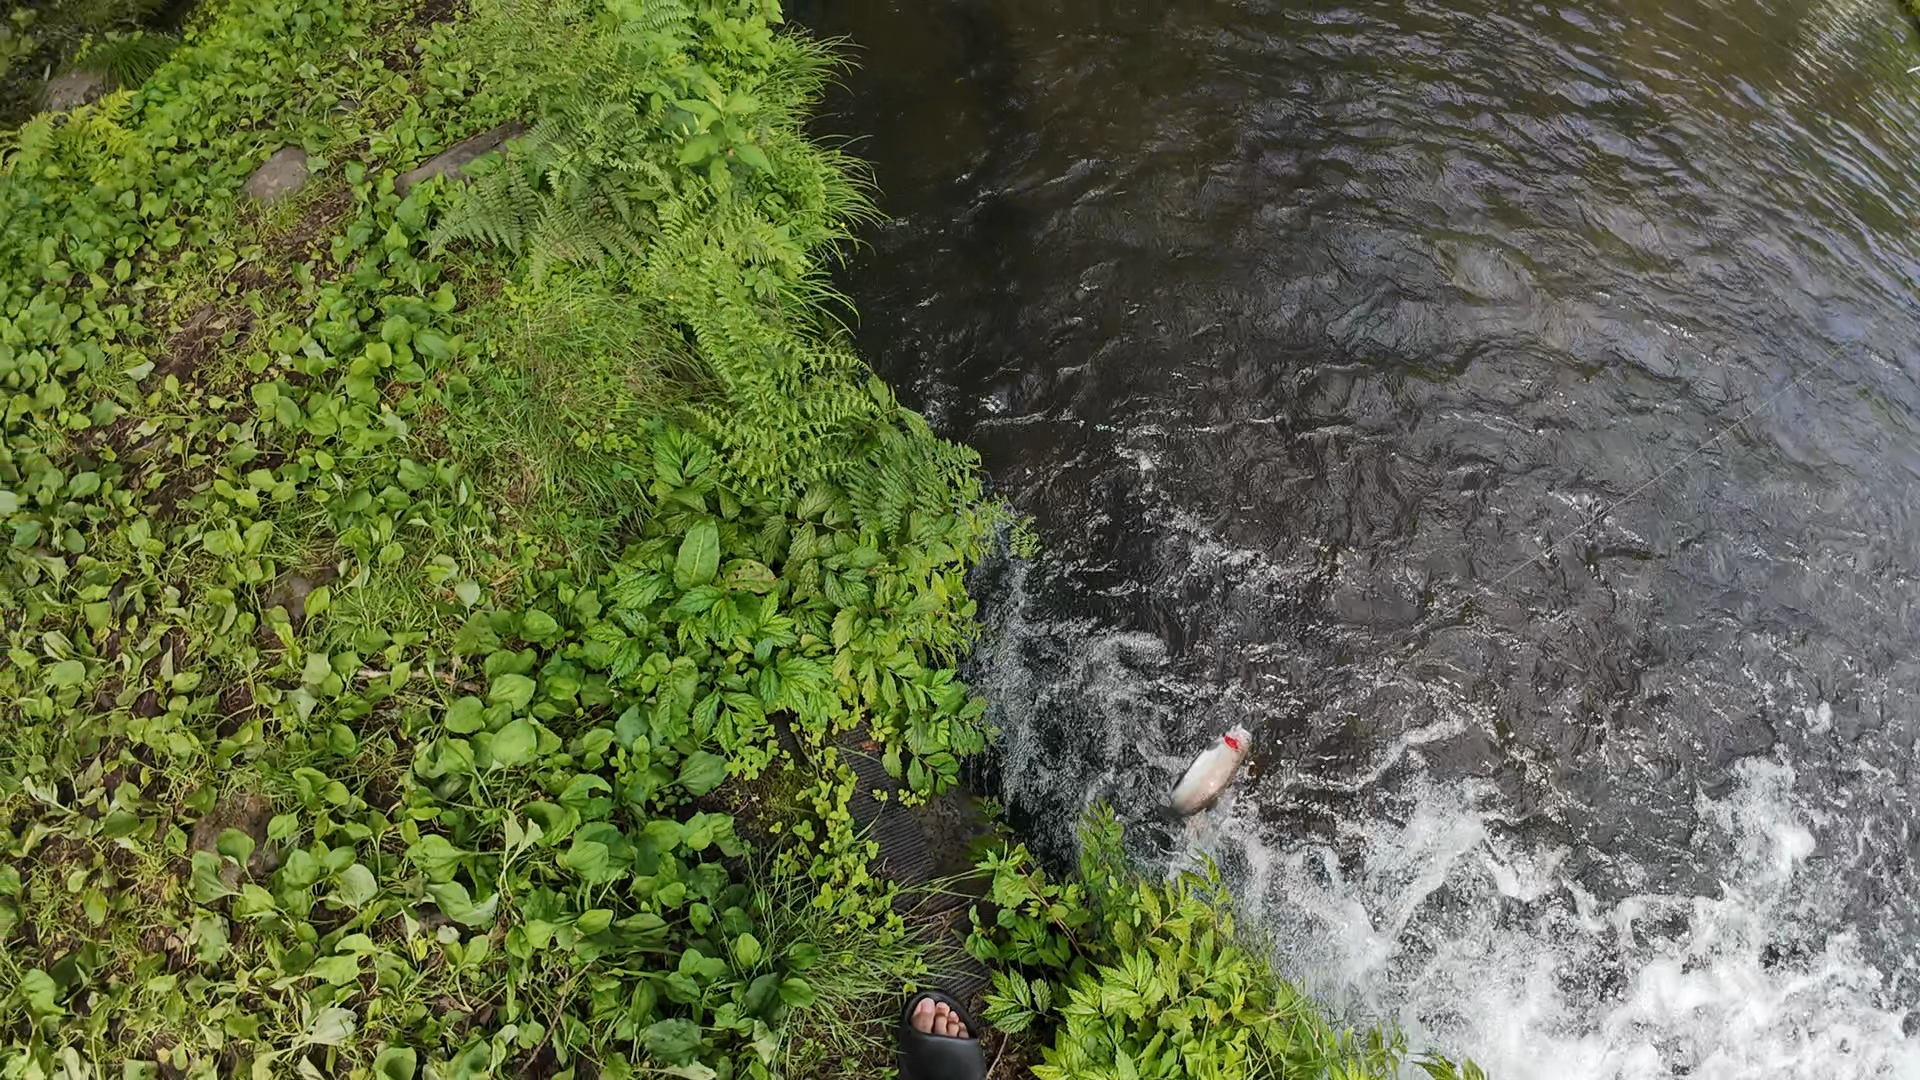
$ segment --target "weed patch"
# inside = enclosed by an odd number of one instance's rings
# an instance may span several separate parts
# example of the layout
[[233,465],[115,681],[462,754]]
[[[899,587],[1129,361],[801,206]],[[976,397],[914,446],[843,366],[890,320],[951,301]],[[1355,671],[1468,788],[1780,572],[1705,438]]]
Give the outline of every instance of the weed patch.
[[[937,441],[865,374],[821,311],[818,267],[863,207],[836,160],[798,134],[825,57],[761,3],[544,6],[235,0],[219,6],[141,88],[26,125],[6,143],[0,198],[0,374],[7,426],[0,456],[0,609],[9,657],[0,686],[12,738],[0,749],[0,1075],[775,1076],[828,1033],[862,1030],[869,1000],[928,969],[852,829],[832,737],[871,716],[915,790],[938,791],[985,734],[950,665],[971,634],[961,577],[990,526],[965,452]],[[395,180],[441,147],[524,113],[542,118],[497,161],[539,161],[537,241],[484,225],[495,188],[434,178],[397,192]],[[264,208],[237,196],[251,166],[287,144],[303,147],[310,181]],[[561,243],[567,210],[618,215],[647,227],[610,244]],[[889,469],[913,501],[875,515],[861,489]],[[614,183],[605,167],[652,178],[647,189]]]

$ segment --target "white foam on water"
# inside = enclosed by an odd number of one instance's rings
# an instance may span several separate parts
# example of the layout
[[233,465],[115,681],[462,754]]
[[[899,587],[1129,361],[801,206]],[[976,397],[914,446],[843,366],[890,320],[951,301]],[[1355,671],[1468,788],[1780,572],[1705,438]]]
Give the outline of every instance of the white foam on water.
[[1748,761],[1739,765],[1733,794],[1697,804],[1701,844],[1728,851],[1718,888],[1700,894],[1648,893],[1603,904],[1565,877],[1570,851],[1532,848],[1505,826],[1492,791],[1473,784],[1414,783],[1409,811],[1397,820],[1355,818],[1329,843],[1262,838],[1249,805],[1226,808],[1229,819],[1190,833],[1189,855],[1209,854],[1228,866],[1247,919],[1271,933],[1281,967],[1352,1020],[1392,1018],[1414,1044],[1466,1053],[1502,1080],[1601,1080],[1920,1077],[1920,1046],[1902,1034],[1902,1011],[1885,1000],[1885,979],[1864,957],[1838,914],[1845,883],[1832,880],[1839,860],[1821,860],[1809,816],[1794,805],[1792,768],[1776,762]]

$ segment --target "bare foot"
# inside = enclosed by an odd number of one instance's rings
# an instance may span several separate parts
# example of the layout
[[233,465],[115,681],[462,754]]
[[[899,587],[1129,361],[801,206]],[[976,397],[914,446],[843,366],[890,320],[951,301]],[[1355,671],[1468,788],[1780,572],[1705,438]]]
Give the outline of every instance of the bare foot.
[[937,1003],[930,999],[922,999],[916,1005],[910,1017],[911,1026],[918,1032],[957,1038],[968,1038],[967,1029],[950,1007],[943,1003]]

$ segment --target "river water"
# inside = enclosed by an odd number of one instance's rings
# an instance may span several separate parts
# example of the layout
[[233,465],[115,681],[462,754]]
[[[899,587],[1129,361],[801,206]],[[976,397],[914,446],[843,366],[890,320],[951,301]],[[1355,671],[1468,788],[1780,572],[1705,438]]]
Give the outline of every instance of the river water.
[[[1036,520],[1044,555],[987,567],[976,582],[987,630],[972,671],[1003,731],[992,780],[1036,848],[1071,854],[1074,817],[1095,798],[1116,803],[1139,858],[1169,870],[1211,855],[1284,967],[1350,1017],[1395,1019],[1415,1041],[1471,1054],[1499,1077],[1920,1077],[1920,239],[1920,79],[1914,29],[1888,0],[1577,0],[1551,5],[1462,0],[820,0],[801,11],[815,29],[851,35],[859,62],[822,122],[873,164],[889,215],[846,276],[865,353],[944,433],[979,448],[998,492]],[[1257,737],[1251,768],[1227,803],[1188,825],[1161,821],[1155,807],[1191,755],[1236,721]]]

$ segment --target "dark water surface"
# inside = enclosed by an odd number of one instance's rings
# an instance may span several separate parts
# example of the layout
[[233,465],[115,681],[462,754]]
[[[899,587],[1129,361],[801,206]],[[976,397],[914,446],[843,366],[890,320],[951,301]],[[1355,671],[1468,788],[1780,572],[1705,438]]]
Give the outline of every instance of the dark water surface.
[[[1287,967],[1354,1016],[1389,1017],[1510,1077],[1920,1076],[1920,728],[1920,78],[1912,28],[1887,0],[1586,0],[1556,5],[1416,2],[819,0],[803,12],[815,29],[852,35],[860,62],[822,127],[858,135],[893,216],[848,276],[866,354],[948,435],[978,447],[999,490],[1036,520],[1047,550],[1035,564],[990,566],[978,582],[988,629],[974,672],[1007,735],[996,765],[1004,796],[1040,848],[1070,852],[1072,816],[1097,797],[1117,801],[1139,855],[1171,868],[1213,855]],[[1188,828],[1156,823],[1151,811],[1191,754],[1235,721],[1256,732],[1256,761],[1231,802]]]

